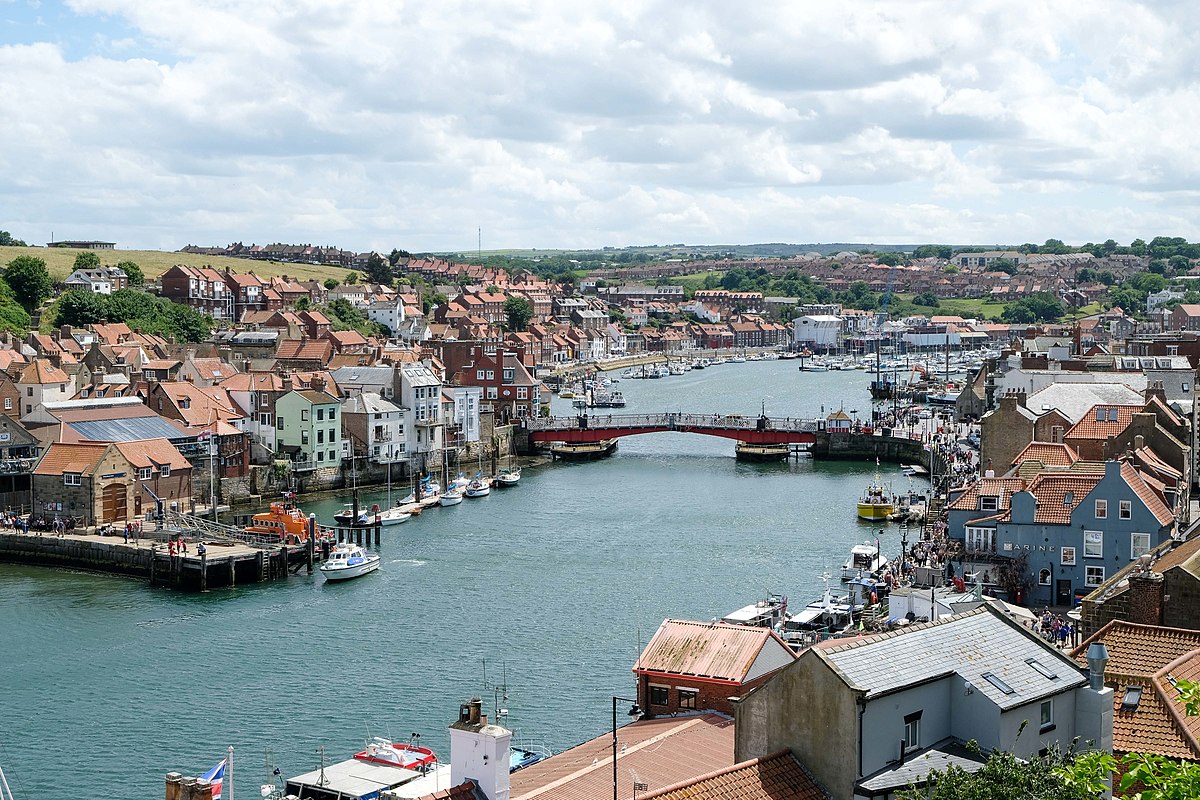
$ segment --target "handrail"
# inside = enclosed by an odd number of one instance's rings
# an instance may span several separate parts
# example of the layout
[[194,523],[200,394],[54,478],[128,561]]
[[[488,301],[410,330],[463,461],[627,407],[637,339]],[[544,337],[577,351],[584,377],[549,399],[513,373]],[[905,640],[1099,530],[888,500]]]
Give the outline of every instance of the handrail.
[[[815,432],[819,430],[821,420],[784,418],[768,418],[760,424],[760,417],[739,415],[666,413],[662,414],[616,415],[591,414],[587,416],[588,427],[592,429],[628,429],[648,427],[663,427],[675,429],[701,430],[706,429],[788,432]],[[580,428],[580,417],[562,417],[530,418],[523,421],[528,431],[557,431],[576,430]]]

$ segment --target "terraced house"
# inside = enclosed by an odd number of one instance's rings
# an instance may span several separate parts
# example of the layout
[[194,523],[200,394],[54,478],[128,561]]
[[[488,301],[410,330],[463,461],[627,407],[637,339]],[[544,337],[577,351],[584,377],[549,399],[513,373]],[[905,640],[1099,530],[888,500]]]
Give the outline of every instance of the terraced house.
[[996,586],[1018,602],[1037,605],[1069,605],[1106,581],[1106,577],[1171,538],[1176,533],[1176,519],[1158,483],[1140,473],[1130,458],[1103,462],[1078,462],[1072,469],[1041,472],[1031,477],[985,478],[968,488],[948,506],[948,536],[962,543],[964,555],[962,571],[980,573],[985,585]]
[[288,455],[297,471],[340,466],[342,455],[342,439],[339,400],[314,384],[313,389],[293,390],[276,399],[276,437],[278,452]]

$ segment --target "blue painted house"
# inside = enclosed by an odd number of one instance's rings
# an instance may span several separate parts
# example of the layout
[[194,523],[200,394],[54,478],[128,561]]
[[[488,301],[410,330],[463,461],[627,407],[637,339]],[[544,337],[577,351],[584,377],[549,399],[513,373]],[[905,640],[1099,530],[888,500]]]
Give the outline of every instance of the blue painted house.
[[959,496],[948,508],[949,536],[963,544],[962,572],[979,573],[984,582],[1008,593],[1011,599],[1031,605],[1070,605],[1104,582],[1105,578],[1172,536],[1176,530],[1175,516],[1161,493],[1161,485],[1141,474],[1128,459],[1102,462],[1103,471],[1061,470],[1044,471],[1028,478],[1011,477],[983,479]]

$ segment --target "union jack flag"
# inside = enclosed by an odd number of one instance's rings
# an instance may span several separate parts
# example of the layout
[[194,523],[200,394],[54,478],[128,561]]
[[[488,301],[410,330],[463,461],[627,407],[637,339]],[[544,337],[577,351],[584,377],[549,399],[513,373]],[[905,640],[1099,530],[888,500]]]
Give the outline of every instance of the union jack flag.
[[209,781],[212,786],[213,790],[212,796],[213,800],[221,800],[223,780],[226,768],[227,759],[222,759],[217,765],[200,777],[205,780]]

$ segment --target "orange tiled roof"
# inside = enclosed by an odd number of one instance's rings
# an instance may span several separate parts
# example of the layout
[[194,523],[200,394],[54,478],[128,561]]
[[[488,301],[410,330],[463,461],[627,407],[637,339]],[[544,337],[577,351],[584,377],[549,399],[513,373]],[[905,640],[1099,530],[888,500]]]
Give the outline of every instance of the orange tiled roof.
[[1011,465],[1017,465],[1029,460],[1036,460],[1047,466],[1054,466],[1069,467],[1080,459],[1078,455],[1067,445],[1060,443],[1039,442],[1035,441],[1028,444],[1014,459]]
[[97,467],[108,445],[92,443],[64,443],[59,442],[51,444],[33,472],[37,475],[60,476],[65,472],[73,472],[90,475]]
[[[1038,474],[1031,482],[1027,490],[1037,499],[1034,522],[1042,524],[1069,524],[1074,510],[1104,477],[1103,473],[1047,472]],[[1006,520],[1011,518],[1011,511]]]
[[1155,516],[1160,525],[1169,525],[1174,519],[1174,515],[1161,498],[1147,483],[1142,475],[1133,465],[1127,462],[1122,462],[1121,475],[1137,496]]
[[[1200,631],[1134,624],[1121,620],[1112,620],[1070,654],[1081,664],[1086,664],[1086,650],[1092,642],[1102,642],[1108,650],[1109,660],[1105,670],[1105,683],[1114,689],[1114,749],[1120,752],[1150,752],[1172,757],[1200,760],[1200,718],[1186,716],[1171,678],[1197,680],[1200,676]],[[1143,694],[1134,709],[1124,708],[1129,686],[1141,687]]]
[[826,800],[829,796],[793,755],[787,749],[768,756],[742,762],[672,786],[641,795],[642,800],[778,800],[783,797],[792,800]]
[[[1089,409],[1077,423],[1068,430],[1064,436],[1064,440],[1080,439],[1105,441],[1109,436],[1120,434],[1128,427],[1134,414],[1142,411],[1142,406],[1124,405],[1113,405],[1097,404]],[[1105,421],[1096,420],[1098,409],[1116,409],[1117,419],[1113,421],[1107,421],[1110,414],[1106,413]]]
[[971,485],[967,490],[948,506],[948,510],[976,510],[978,506],[978,500],[980,496],[998,496],[998,509],[1005,510],[1009,508],[1012,493],[1022,491],[1025,487],[1025,481],[1017,476],[1007,478],[984,478]]
[[36,359],[20,372],[17,383],[42,385],[54,383],[68,383],[70,379],[66,372],[56,367],[46,359]]
[[168,440],[160,438],[138,441],[121,442],[114,444],[120,452],[133,466],[142,468],[168,466],[173,470],[190,469],[191,465]]

